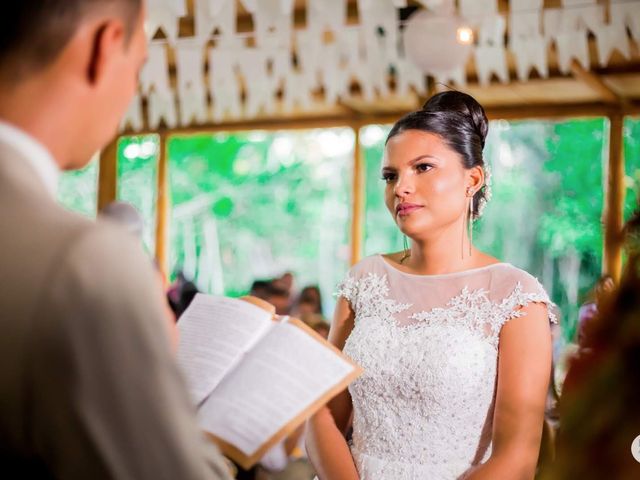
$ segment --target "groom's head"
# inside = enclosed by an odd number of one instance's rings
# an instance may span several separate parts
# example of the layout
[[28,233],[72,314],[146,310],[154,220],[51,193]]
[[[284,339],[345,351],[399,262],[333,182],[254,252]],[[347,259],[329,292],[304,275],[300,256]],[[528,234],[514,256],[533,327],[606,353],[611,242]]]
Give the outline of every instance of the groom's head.
[[[113,137],[120,119],[130,102],[136,87],[138,73],[146,58],[146,41],[144,31],[144,0],[11,0],[3,5],[0,17],[0,88],[4,95],[15,95],[25,107],[24,119],[18,117],[10,98],[6,99],[4,114],[19,125],[38,121],[36,112],[51,122],[65,122],[75,141],[59,149],[66,158],[57,158],[64,168],[81,167],[97,149],[101,148]],[[33,102],[39,102],[42,106],[39,112]]]

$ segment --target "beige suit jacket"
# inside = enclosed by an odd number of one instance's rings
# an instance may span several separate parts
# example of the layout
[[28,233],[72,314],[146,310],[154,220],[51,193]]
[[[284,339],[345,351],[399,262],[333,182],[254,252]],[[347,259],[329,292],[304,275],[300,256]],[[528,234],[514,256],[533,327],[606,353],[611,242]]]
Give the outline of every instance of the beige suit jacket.
[[158,279],[138,242],[114,226],[91,222],[61,208],[50,196],[32,166],[16,151],[0,142],[0,478],[24,478],[174,480],[231,478],[217,449],[204,440],[196,424],[194,413],[170,351]]

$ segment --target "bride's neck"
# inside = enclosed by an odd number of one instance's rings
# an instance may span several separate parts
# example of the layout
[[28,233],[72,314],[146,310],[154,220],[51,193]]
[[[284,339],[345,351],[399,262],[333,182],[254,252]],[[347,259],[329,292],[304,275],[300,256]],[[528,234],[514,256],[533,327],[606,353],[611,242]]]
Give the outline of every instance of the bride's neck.
[[462,271],[473,267],[478,252],[472,247],[470,256],[468,239],[466,235],[464,237],[464,249],[463,247],[462,238],[459,233],[457,236],[451,235],[441,235],[426,239],[412,239],[410,247],[410,256],[403,261],[402,265],[418,274],[435,275]]

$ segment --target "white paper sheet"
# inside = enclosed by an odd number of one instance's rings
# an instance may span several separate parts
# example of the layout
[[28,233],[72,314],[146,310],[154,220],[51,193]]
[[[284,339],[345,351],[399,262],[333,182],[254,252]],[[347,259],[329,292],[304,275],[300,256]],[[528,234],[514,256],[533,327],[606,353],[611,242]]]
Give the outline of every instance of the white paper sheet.
[[248,455],[255,453],[265,442],[354,370],[353,365],[297,327],[287,323],[280,323],[275,325],[243,359],[233,372],[225,378],[199,409],[199,424],[206,430],[231,443]]
[[196,405],[201,403],[224,377],[260,337],[274,325],[271,314],[250,303],[235,299],[198,294],[180,319],[178,326],[179,334],[178,361],[184,373],[190,393]]

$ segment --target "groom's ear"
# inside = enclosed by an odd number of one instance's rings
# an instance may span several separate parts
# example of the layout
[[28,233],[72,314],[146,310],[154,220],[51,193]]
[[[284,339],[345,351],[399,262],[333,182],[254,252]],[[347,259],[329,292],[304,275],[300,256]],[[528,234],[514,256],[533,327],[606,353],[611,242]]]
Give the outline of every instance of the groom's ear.
[[125,28],[123,22],[116,18],[112,18],[95,25],[94,30],[91,36],[90,50],[86,70],[86,79],[92,85],[98,85],[103,78],[109,76],[104,74],[117,65],[117,60],[124,50],[126,38]]

